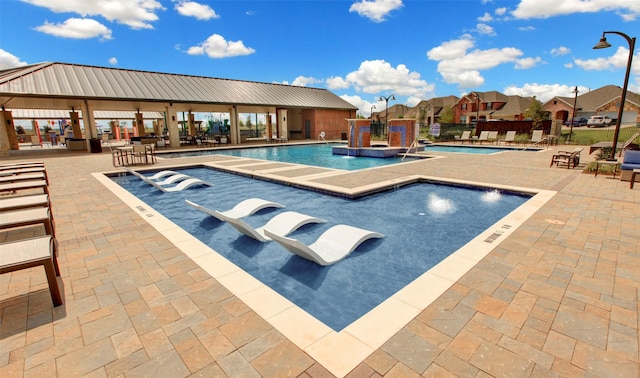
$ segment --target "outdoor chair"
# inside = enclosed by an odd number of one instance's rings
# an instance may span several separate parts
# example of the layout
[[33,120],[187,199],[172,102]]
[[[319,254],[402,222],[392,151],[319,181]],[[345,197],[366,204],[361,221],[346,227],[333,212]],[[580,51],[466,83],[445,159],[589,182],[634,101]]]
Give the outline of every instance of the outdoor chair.
[[566,164],[567,169],[574,168],[579,165],[580,159],[580,154],[584,148],[577,147],[572,151],[559,151],[553,155],[550,165],[551,168],[555,163],[557,167],[560,164]]

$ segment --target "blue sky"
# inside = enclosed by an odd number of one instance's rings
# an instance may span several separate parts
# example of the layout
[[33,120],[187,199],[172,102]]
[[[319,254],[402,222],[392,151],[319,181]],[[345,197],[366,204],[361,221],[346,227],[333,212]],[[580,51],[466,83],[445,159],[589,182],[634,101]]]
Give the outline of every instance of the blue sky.
[[[378,97],[394,94],[397,100],[389,103],[412,106],[421,100],[439,96],[462,95],[469,92],[496,90],[509,95],[535,96],[544,102],[554,96],[571,96],[576,85],[581,93],[610,84],[622,86],[629,50],[627,40],[611,33],[606,36],[612,48],[592,50],[604,31],[619,31],[636,38],[640,32],[640,0],[525,0],[509,1],[487,0],[359,0],[235,1],[134,0],[0,0],[0,68],[50,61],[327,88],[358,107],[364,116],[368,116],[373,104],[379,111],[385,107]],[[629,89],[640,93],[640,53],[636,47]]]

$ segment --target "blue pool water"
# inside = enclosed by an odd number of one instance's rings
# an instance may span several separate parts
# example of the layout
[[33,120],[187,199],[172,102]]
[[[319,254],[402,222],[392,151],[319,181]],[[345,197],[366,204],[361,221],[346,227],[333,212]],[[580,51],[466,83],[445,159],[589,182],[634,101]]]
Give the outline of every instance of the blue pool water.
[[160,155],[163,157],[173,158],[178,157],[188,157],[208,155],[227,155],[250,158],[308,165],[329,168],[347,170],[356,170],[400,163],[402,162],[402,157],[387,158],[351,157],[339,155],[333,155],[332,150],[333,144],[313,144],[315,145],[291,146],[263,147],[223,150],[210,150],[164,154]]
[[[179,171],[216,184],[212,187],[195,187],[181,192],[163,193],[133,176],[112,177],[113,180],[198,239],[333,329],[339,331],[375,307],[527,200],[529,195],[499,194],[467,188],[425,183],[419,183],[353,200],[204,168],[188,168]],[[254,227],[262,226],[272,217],[281,212],[291,210],[326,219],[328,223],[307,225],[289,235],[307,244],[313,243],[323,231],[336,224],[346,224],[382,233],[386,238],[368,240],[345,259],[331,266],[324,267],[289,253],[274,242],[261,243],[242,235],[229,225],[190,207],[183,201],[187,199],[211,209],[226,210],[250,196],[279,202],[287,207],[280,209],[266,209],[243,219]]]
[[426,145],[425,148],[425,152],[433,151],[440,152],[462,153],[473,154],[491,154],[501,152],[518,150],[521,151],[527,151],[531,152],[535,151],[539,151],[539,148],[519,148],[521,149],[506,147],[496,147],[474,146],[475,147],[467,146],[460,146],[438,145]]

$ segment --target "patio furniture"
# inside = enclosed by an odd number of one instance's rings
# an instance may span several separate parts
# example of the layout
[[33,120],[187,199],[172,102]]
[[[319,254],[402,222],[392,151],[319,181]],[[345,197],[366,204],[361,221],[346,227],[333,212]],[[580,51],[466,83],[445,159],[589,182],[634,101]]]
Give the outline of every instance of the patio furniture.
[[294,254],[323,266],[332,265],[348,256],[353,251],[362,243],[371,238],[384,238],[383,234],[347,225],[336,225],[324,232],[316,241],[308,246],[297,240],[273,233],[266,229],[264,234],[279,244],[288,251]]
[[583,148],[577,147],[572,151],[559,151],[553,155],[550,165],[550,168],[555,163],[557,167],[560,164],[566,164],[567,168],[575,168],[579,164],[580,160],[580,154]]
[[48,207],[38,207],[34,208],[22,209],[12,211],[0,212],[0,230],[15,228],[19,227],[37,225],[41,224],[44,226],[46,235],[51,235],[55,237],[55,228],[52,215]]
[[282,236],[286,236],[304,225],[311,223],[326,223],[326,220],[293,211],[288,211],[276,215],[264,225],[255,229],[241,219],[237,218],[227,217],[221,213],[217,213],[216,217],[226,222],[243,234],[256,240],[262,242],[266,242],[272,240],[265,233],[265,229]]
[[[274,202],[258,198],[249,198],[238,203],[231,209],[226,211],[220,212],[216,210],[212,210],[185,199],[187,204],[220,220],[225,222],[225,218],[230,218],[239,219],[253,214],[265,208],[275,207],[276,208],[284,208],[284,205]],[[224,217],[219,217],[219,215],[223,215]]]
[[14,192],[19,190],[34,189],[41,188],[44,193],[48,194],[48,188],[46,180],[30,180],[28,181],[23,181],[11,183],[0,184],[0,192]]
[[630,181],[630,189],[633,189],[637,173],[638,174],[640,174],[640,169],[633,169]]
[[0,274],[7,273],[42,265],[46,274],[50,292],[54,306],[60,306],[63,302],[56,276],[60,276],[60,272],[56,256],[57,248],[55,239],[51,236],[40,237],[0,244]]
[[497,143],[499,146],[500,142],[504,142],[505,144],[510,143],[515,143],[516,131],[507,131],[505,138],[503,139],[498,140]]
[[49,207],[49,196],[46,194],[41,194],[39,195],[17,196],[12,196],[5,198],[0,198],[0,212],[15,210],[34,207]]
[[621,166],[621,180],[623,181],[630,180],[632,176],[633,170],[640,169],[640,150],[626,150],[623,156],[623,160]]

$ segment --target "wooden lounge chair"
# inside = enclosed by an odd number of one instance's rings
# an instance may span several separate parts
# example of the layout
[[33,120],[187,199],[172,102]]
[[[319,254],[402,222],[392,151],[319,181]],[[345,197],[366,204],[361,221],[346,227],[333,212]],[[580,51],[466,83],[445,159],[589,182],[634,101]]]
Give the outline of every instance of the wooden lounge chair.
[[44,226],[46,235],[51,235],[55,237],[55,228],[52,216],[49,207],[32,207],[34,208],[21,209],[10,211],[0,212],[0,230],[41,224]]
[[34,173],[25,173],[23,174],[17,173],[10,175],[0,175],[0,183],[10,183],[23,181],[36,180],[46,180],[46,175],[42,172],[36,172]]
[[286,236],[304,225],[311,223],[326,223],[326,220],[293,211],[286,211],[275,216],[264,225],[255,229],[241,219],[226,216],[220,213],[216,213],[217,218],[225,221],[243,234],[261,242],[266,242],[272,239],[265,234],[265,229],[279,235]]
[[316,241],[308,246],[295,239],[290,238],[265,230],[265,235],[269,237],[279,244],[288,251],[294,254],[323,266],[332,265],[348,256],[353,251],[363,242],[371,238],[384,238],[382,234],[347,225],[337,225],[330,228],[321,235]]
[[12,196],[5,198],[0,198],[0,212],[9,211],[27,208],[36,207],[49,207],[49,196],[46,194],[40,194],[38,195],[16,196]]
[[281,208],[285,207],[284,205],[274,202],[258,198],[250,198],[240,202],[231,209],[226,211],[220,212],[216,210],[212,210],[188,200],[184,201],[191,206],[222,221],[226,221],[226,218],[230,218],[239,219],[253,214],[263,209],[272,207],[277,208]]
[[11,183],[0,184],[0,192],[14,192],[19,190],[34,189],[41,188],[44,193],[48,194],[48,188],[46,180],[29,180],[27,181],[23,181]]
[[580,159],[580,154],[584,148],[577,147],[572,151],[559,151],[553,155],[550,165],[551,168],[555,163],[557,167],[560,164],[566,164],[567,168],[574,168],[579,165]]
[[50,236],[44,236],[8,243],[0,244],[0,274],[12,272],[41,265],[44,267],[53,304],[57,306],[61,305],[63,302],[58,283],[57,276],[61,276],[56,256],[56,243],[54,238]]

